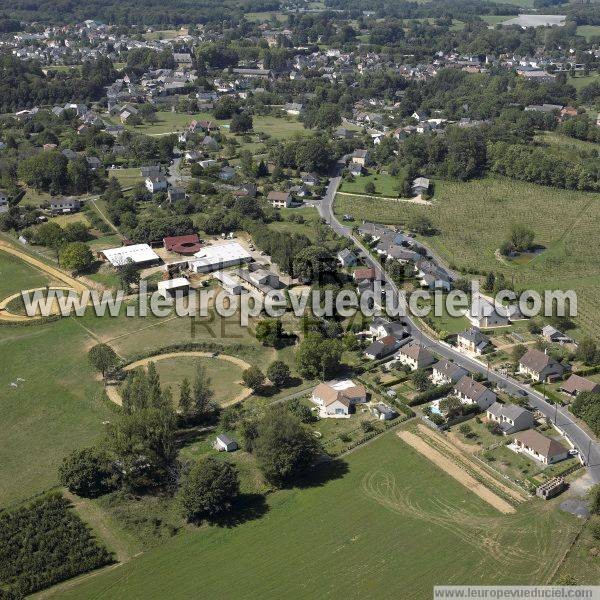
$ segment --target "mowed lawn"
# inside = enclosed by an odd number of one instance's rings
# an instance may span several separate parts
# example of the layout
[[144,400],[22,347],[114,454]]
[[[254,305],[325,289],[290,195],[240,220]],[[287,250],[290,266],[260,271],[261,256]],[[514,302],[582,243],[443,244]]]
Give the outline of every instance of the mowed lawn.
[[0,507],[32,495],[57,484],[57,468],[64,456],[73,449],[92,445],[103,433],[103,421],[111,419],[112,409],[104,398],[103,389],[87,361],[87,351],[95,341],[72,319],[66,318],[54,323],[21,327],[9,326],[0,327],[0,354],[3,358],[0,373],[0,405],[2,412],[0,455]]
[[182,357],[155,360],[155,364],[163,388],[170,387],[175,401],[179,399],[180,385],[185,377],[193,385],[198,364],[202,365],[211,380],[211,386],[214,392],[214,401],[220,404],[233,400],[244,388],[241,384],[242,368],[226,360],[195,357]]
[[[391,201],[343,196],[336,196],[335,210],[337,215],[352,214],[359,223],[362,219],[390,224],[406,225],[413,215],[425,215],[430,218],[438,233],[423,240],[458,269],[475,268],[484,271],[504,272],[507,277],[514,279],[517,286],[538,289],[574,289],[578,294],[577,326],[600,339],[600,246],[597,242],[597,224],[600,220],[600,204],[596,194],[563,190],[504,179],[487,178],[466,183],[437,181],[433,206],[424,207]],[[505,266],[495,258],[494,252],[508,236],[513,225],[519,223],[529,226],[535,231],[536,242],[544,246],[546,250],[527,264]]]
[[316,481],[313,487],[275,492],[268,497],[266,514],[232,528],[211,527],[189,531],[113,570],[106,571],[60,591],[60,599],[141,599],[209,597],[237,600],[255,598],[390,598],[407,600],[431,598],[433,584],[523,584],[546,583],[579,527],[574,517],[558,511],[556,502],[533,501],[521,507],[515,515],[502,515],[431,464],[397,438],[393,431],[347,456],[346,471],[323,465],[321,473],[338,472],[330,481]]
[[1,300],[12,294],[25,290],[41,287],[54,282],[48,275],[21,260],[17,257],[0,250],[0,300]]
[[[366,175],[355,177],[354,181],[343,181],[339,191],[343,193],[378,195],[395,198],[399,196],[398,189],[399,179],[390,175],[373,173]],[[372,183],[375,187],[375,192],[366,192],[365,188],[368,183]]]

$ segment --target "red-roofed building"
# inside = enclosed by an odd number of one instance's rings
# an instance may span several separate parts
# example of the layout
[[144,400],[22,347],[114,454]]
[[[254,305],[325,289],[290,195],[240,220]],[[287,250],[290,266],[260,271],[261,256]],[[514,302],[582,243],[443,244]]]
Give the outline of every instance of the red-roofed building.
[[173,236],[164,238],[163,241],[164,248],[168,251],[183,255],[193,255],[201,249],[201,244],[197,234],[189,234],[191,235]]

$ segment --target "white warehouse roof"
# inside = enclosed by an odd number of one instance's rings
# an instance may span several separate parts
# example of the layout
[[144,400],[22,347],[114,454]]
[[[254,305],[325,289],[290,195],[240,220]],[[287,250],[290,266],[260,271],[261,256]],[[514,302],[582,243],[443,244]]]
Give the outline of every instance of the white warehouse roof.
[[197,258],[193,262],[194,268],[201,267],[216,267],[229,265],[250,260],[252,256],[237,242],[234,241],[205,247],[193,255]]
[[157,287],[159,291],[182,288],[189,285],[188,279],[184,277],[177,278],[161,281],[158,282]]
[[130,260],[137,264],[160,260],[159,256],[154,252],[148,244],[134,244],[136,245],[125,246],[103,250],[102,253],[109,262],[114,266],[121,266],[125,264]]

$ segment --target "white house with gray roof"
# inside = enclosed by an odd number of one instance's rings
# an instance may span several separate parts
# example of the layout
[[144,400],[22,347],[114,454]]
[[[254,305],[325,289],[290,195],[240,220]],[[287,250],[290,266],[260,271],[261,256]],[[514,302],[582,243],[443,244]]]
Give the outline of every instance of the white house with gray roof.
[[508,435],[535,427],[535,421],[533,415],[529,410],[514,404],[502,404],[498,402],[494,402],[486,411],[486,415],[487,419],[498,424],[503,434]]
[[436,385],[442,385],[451,383],[455,383],[463,377],[468,375],[468,371],[455,363],[447,360],[443,360],[434,365],[431,377],[432,382]]

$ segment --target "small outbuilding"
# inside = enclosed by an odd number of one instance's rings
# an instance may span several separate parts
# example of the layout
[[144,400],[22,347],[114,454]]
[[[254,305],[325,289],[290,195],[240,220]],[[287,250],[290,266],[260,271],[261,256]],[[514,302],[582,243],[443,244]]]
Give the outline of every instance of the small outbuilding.
[[239,448],[237,441],[224,434],[218,434],[213,445],[216,450],[220,451],[229,452],[233,452]]

